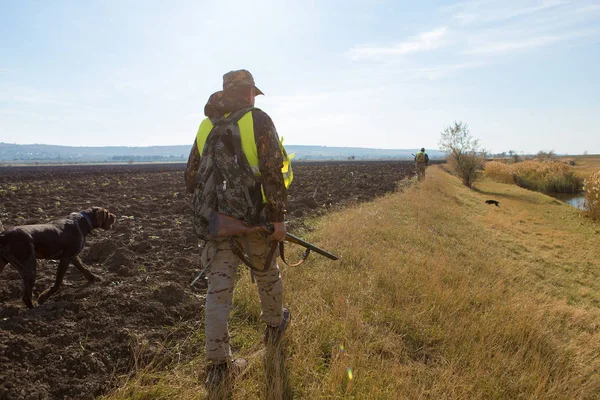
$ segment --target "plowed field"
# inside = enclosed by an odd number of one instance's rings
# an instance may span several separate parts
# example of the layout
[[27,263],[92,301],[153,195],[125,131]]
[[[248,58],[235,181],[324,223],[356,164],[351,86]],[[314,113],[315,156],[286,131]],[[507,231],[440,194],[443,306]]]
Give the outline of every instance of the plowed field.
[[[22,286],[19,274],[9,264],[0,275],[0,399],[90,399],[107,392],[115,385],[116,378],[130,371],[136,358],[140,363],[149,358],[166,339],[176,342],[178,333],[172,326],[184,323],[195,329],[202,329],[204,280],[191,288],[190,283],[200,271],[200,249],[191,225],[191,195],[184,195],[183,164],[157,165],[107,165],[85,166],[19,167],[0,167],[0,221],[6,228],[16,225],[42,223],[94,206],[105,207],[117,215],[118,222],[112,231],[92,231],[81,255],[83,261],[102,281],[89,285],[75,268],[70,267],[61,290],[40,306],[28,311],[21,300]],[[340,162],[336,163],[298,163],[294,165],[295,180],[289,192],[288,211],[289,231],[302,228],[306,217],[319,215],[348,205],[370,200],[395,189],[397,181],[415,173],[411,162]],[[57,262],[39,260],[34,298],[53,283]],[[190,347],[180,357],[195,351]]]

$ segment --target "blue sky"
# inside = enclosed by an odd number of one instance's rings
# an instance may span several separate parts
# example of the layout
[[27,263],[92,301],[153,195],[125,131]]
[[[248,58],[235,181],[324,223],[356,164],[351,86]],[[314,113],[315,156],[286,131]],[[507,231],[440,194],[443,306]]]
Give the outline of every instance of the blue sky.
[[224,72],[242,68],[250,70],[266,96],[257,98],[257,105],[271,115],[286,144],[394,148],[437,147],[441,130],[455,120],[465,121],[487,150],[498,152],[512,149],[527,152],[552,149],[561,153],[600,153],[600,0],[543,0],[389,1],[382,0],[308,1],[259,0],[251,1],[24,1],[0,0],[0,141],[12,143],[40,143],[85,146],[191,144],[203,115],[203,107],[209,95],[220,89]]

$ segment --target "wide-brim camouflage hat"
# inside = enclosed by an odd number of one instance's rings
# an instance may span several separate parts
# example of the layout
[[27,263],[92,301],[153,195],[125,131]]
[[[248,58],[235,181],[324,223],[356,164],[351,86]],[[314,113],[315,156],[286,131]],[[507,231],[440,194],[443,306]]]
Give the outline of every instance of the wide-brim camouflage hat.
[[265,95],[262,91],[256,87],[254,79],[251,73],[244,69],[231,71],[223,75],[223,90],[225,91],[232,88],[244,86],[250,86],[254,87],[256,91],[256,95]]

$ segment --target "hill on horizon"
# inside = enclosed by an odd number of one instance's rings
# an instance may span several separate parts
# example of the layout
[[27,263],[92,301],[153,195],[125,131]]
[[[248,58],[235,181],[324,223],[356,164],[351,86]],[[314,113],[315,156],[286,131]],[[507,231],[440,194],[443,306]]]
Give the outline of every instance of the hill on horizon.
[[[0,142],[0,162],[19,162],[23,163],[34,162],[58,163],[79,162],[164,162],[187,161],[191,145],[151,146],[69,146],[38,144],[15,144]],[[420,149],[383,149],[352,147],[337,147],[302,145],[285,145],[288,154],[294,153],[296,161],[347,160],[367,160],[390,159],[406,160],[414,158],[411,153],[416,153]],[[442,158],[446,155],[438,150],[428,150],[427,152],[431,159]]]

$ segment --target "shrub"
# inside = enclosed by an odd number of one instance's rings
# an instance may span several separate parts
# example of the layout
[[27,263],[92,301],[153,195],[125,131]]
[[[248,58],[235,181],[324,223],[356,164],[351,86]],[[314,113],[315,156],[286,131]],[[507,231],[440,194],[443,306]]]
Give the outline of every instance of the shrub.
[[456,175],[461,179],[463,184],[470,188],[479,177],[479,171],[483,168],[483,164],[485,157],[485,152],[479,147],[479,140],[472,137],[467,125],[461,122],[456,122],[448,127],[441,133],[441,137],[439,143],[440,149],[448,154],[448,162]]
[[522,160],[521,158],[516,151],[512,150],[510,150],[508,154],[509,154],[510,158],[510,161],[513,163],[521,162]]
[[511,166],[504,162],[494,161],[490,161],[485,164],[485,175],[491,179],[497,182],[504,183],[508,183],[512,184],[516,182],[512,172]]
[[590,217],[596,220],[600,220],[600,171],[597,171],[584,181],[584,207]]
[[461,180],[464,185],[470,188],[474,185],[475,181],[479,179],[479,173],[482,168],[484,159],[483,155],[473,152],[467,152],[469,153],[455,154],[451,154],[449,157],[448,162],[454,172]]
[[541,161],[551,161],[557,158],[553,150],[548,151],[548,152],[540,150],[537,154],[535,158]]

